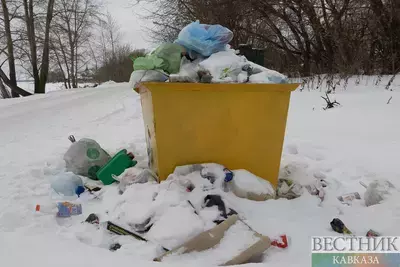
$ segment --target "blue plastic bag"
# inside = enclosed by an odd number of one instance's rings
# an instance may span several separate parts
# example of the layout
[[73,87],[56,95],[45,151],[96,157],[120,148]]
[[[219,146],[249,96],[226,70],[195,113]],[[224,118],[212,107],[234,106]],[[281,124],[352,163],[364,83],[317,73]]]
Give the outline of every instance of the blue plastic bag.
[[213,54],[217,52],[223,51],[228,43],[233,39],[233,32],[227,28],[220,25],[212,25],[202,24],[198,21],[193,22],[182,29],[178,36],[178,38],[175,42],[183,46],[189,51],[194,51],[203,56],[208,57]]

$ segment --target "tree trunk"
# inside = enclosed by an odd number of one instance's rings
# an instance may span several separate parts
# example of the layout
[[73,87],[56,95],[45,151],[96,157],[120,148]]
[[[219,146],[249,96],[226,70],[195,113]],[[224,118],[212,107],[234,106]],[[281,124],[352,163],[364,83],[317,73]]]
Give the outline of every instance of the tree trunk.
[[[10,82],[14,85],[12,86],[17,86],[16,75],[15,62],[14,49],[12,37],[11,33],[11,29],[9,13],[7,5],[6,0],[1,0],[3,12],[5,33],[7,40],[8,62],[9,68],[9,72]],[[12,97],[19,97],[19,94],[14,90],[12,90]]]
[[0,77],[9,88],[13,91],[14,91],[20,95],[24,96],[28,96],[32,95],[32,94],[24,90],[11,82],[11,81],[0,67]]
[[37,47],[35,34],[35,30],[33,8],[33,0],[29,0],[28,4],[28,0],[24,0],[25,17],[27,30],[27,34],[30,47],[31,57],[32,72],[34,80],[34,88],[35,93],[44,93],[46,92],[40,90],[40,81],[38,68],[37,53]]
[[2,79],[0,79],[0,95],[3,99],[10,98],[11,98],[11,94],[10,93],[4,85]]
[[44,46],[43,49],[42,62],[40,71],[39,86],[37,90],[37,91],[41,93],[45,93],[45,90],[49,68],[49,57],[50,35],[50,28],[51,22],[53,18],[53,14],[54,4],[55,0],[49,0],[48,4],[46,21],[45,32]]

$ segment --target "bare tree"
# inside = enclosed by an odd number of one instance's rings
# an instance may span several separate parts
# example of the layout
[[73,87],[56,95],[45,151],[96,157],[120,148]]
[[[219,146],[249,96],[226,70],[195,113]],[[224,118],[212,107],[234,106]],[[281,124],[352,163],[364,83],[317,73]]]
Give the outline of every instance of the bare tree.
[[4,98],[10,98],[12,97],[10,93],[4,85],[2,79],[0,79],[0,98],[6,99]]
[[91,60],[90,56],[90,40],[92,37],[92,31],[94,23],[100,15],[100,5],[94,0],[58,0],[55,8],[57,13],[52,30],[52,47],[56,56],[60,70],[67,73],[66,83],[69,88],[77,88],[78,84],[78,77],[79,71],[86,67],[87,63]]
[[[7,62],[8,62],[9,76],[6,75],[2,68],[3,62],[0,66],[0,77],[5,84],[11,89],[12,95],[14,97],[18,97],[19,95],[26,96],[32,95],[30,93],[17,86],[16,72],[15,55],[14,51],[15,49],[15,43],[16,41],[13,37],[11,26],[11,22],[16,16],[17,12],[19,8],[18,3],[11,1],[1,0],[2,12],[3,32],[6,42],[6,47],[0,51],[0,56],[4,52],[6,52]],[[14,11],[11,15],[8,4],[13,4]]]
[[44,30],[44,38],[42,43],[43,49],[41,55],[41,63],[39,64],[38,44],[39,42],[38,38],[36,37],[37,33],[35,27],[39,23],[36,19],[37,15],[34,11],[34,0],[23,0],[24,12],[24,20],[26,27],[26,33],[30,52],[29,56],[31,65],[32,75],[34,79],[34,87],[35,93],[45,93],[45,89],[46,85],[49,68],[50,31],[51,24],[53,17],[53,13],[55,0],[47,0],[46,16]]
[[135,2],[146,2],[153,7],[142,17],[149,20],[154,24],[149,29],[155,42],[173,41],[184,26],[197,19],[206,24],[220,24],[229,28],[234,32],[234,38],[231,43],[236,49],[240,43],[249,44],[254,47],[264,49],[266,66],[275,68],[290,75],[309,76],[315,74],[334,73],[349,74],[396,74],[400,68],[400,1],[394,0],[245,0],[131,0]]

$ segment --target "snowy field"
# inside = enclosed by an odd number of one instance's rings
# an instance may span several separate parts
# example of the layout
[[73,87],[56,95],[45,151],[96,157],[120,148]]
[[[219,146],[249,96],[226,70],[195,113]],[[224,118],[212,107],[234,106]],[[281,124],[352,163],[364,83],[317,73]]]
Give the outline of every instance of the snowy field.
[[[49,93],[58,91],[62,90],[66,90],[65,87],[64,83],[48,83],[46,86],[46,93]],[[23,82],[19,82],[18,85],[23,89],[28,91],[29,92],[33,93],[34,91],[34,82],[30,81],[27,81]],[[86,85],[89,86],[93,85],[89,83],[79,83],[78,87],[82,88]]]
[[[101,221],[123,217],[133,220],[144,213],[152,194],[159,189],[157,185],[135,185],[122,196],[118,195],[116,184],[106,188],[101,200],[89,200],[83,202],[83,215],[65,219],[57,219],[51,215],[35,214],[34,205],[49,203],[49,179],[64,169],[63,156],[70,144],[67,137],[72,134],[78,139],[87,137],[95,139],[112,154],[123,148],[133,151],[139,160],[145,160],[146,148],[139,96],[125,84],[108,84],[96,88],[55,91],[45,95],[32,96],[27,98],[0,100],[0,259],[2,266],[13,267],[94,266],[98,267],[121,266],[156,266],[151,260],[159,253],[159,248],[150,243],[144,243],[129,237],[113,237],[106,230],[82,223],[91,212],[99,213]],[[321,90],[297,92],[292,93],[281,168],[288,166],[292,170],[290,178],[304,185],[317,178],[324,178],[328,183],[325,200],[320,206],[319,199],[305,191],[300,198],[293,200],[274,200],[258,203],[226,195],[227,200],[255,230],[272,238],[286,233],[291,240],[288,249],[270,248],[264,255],[263,263],[247,266],[311,266],[311,236],[338,235],[331,230],[329,223],[335,217],[340,218],[354,234],[363,236],[370,228],[384,235],[400,235],[400,195],[394,195],[382,204],[370,207],[365,206],[363,200],[355,200],[352,206],[346,206],[337,201],[337,196],[347,193],[358,192],[363,196],[365,190],[360,184],[360,180],[368,185],[370,181],[388,179],[400,189],[400,171],[398,167],[400,146],[400,109],[399,78],[392,84],[393,91],[387,91],[382,84],[376,87],[373,76],[368,79],[364,77],[357,86],[355,78],[350,80],[345,91],[339,85],[333,97],[343,106],[330,110],[323,111],[324,103]],[[152,229],[153,240],[161,240],[177,234],[193,235],[193,229],[200,231],[208,227],[192,217],[186,207],[181,206],[174,210],[174,214],[181,214],[177,225],[171,225],[171,218],[159,218],[166,222],[164,227]],[[163,266],[204,266],[203,261],[176,259]],[[120,250],[113,252],[108,250],[109,245],[116,241],[123,245]],[[176,201],[173,195],[162,200],[171,203]]]

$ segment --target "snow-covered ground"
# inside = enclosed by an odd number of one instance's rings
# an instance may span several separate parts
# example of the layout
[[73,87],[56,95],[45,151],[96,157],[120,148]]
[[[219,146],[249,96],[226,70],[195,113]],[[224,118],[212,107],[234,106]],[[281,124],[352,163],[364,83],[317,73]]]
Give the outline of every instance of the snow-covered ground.
[[[3,266],[28,266],[33,267],[72,266],[151,266],[155,264],[151,260],[159,252],[153,244],[140,242],[129,237],[115,238],[103,230],[81,223],[92,211],[102,215],[101,220],[122,218],[133,220],[144,214],[155,191],[160,190],[157,185],[135,185],[120,197],[116,184],[105,189],[102,200],[88,200],[82,204],[84,215],[66,219],[57,219],[51,215],[36,214],[34,210],[35,205],[49,203],[49,179],[64,169],[63,155],[70,145],[67,137],[72,134],[77,138],[88,137],[95,139],[112,154],[123,148],[133,151],[139,160],[145,160],[146,148],[139,96],[125,84],[108,84],[95,88],[66,90],[17,99],[0,100],[0,260]],[[319,91],[294,92],[292,96],[286,133],[282,167],[289,166],[292,171],[290,178],[304,184],[322,177],[328,182],[325,201],[319,206],[319,199],[305,192],[300,198],[293,200],[271,200],[264,202],[255,202],[226,196],[230,203],[256,231],[273,238],[285,233],[290,237],[290,246],[286,249],[271,248],[266,252],[262,266],[310,266],[311,236],[339,235],[331,231],[329,222],[337,216],[357,235],[364,235],[370,228],[384,235],[400,235],[400,197],[396,195],[379,205],[366,208],[362,200],[355,200],[352,206],[345,206],[335,198],[343,193],[359,192],[362,197],[365,190],[359,183],[387,179],[399,187],[398,155],[400,150],[400,126],[398,118],[400,108],[399,79],[395,80],[392,91],[385,90],[369,79],[364,78],[357,87],[354,79],[349,82],[346,91],[339,88],[333,96],[342,106],[331,110],[323,110],[324,102]],[[187,206],[177,206],[171,214],[182,214],[181,225],[167,225],[173,215],[159,218],[165,222],[165,227],[152,228],[151,236],[156,240],[161,240],[174,232],[189,235],[208,227],[196,221]],[[180,261],[175,259],[164,266],[196,266],[196,261]],[[122,244],[122,249],[112,253],[108,249],[109,243],[116,240]],[[157,208],[177,200],[178,195],[164,198]]]
[[[48,93],[62,90],[66,90],[65,87],[64,83],[59,83],[47,83],[46,88],[46,93]],[[18,86],[19,86],[23,89],[33,93],[34,91],[34,82],[32,81],[25,81],[23,82],[18,82]],[[86,86],[91,86],[94,84],[88,83],[79,83],[78,86],[79,88],[83,88]]]

